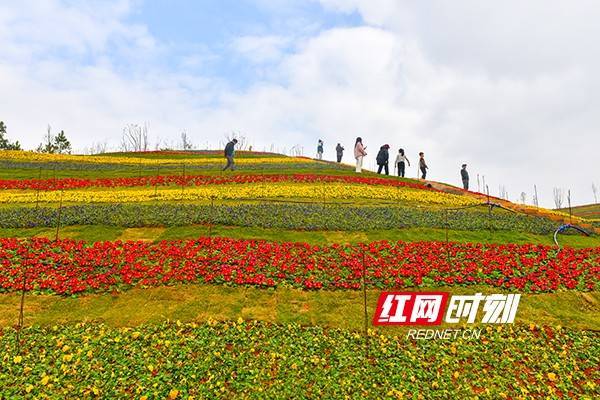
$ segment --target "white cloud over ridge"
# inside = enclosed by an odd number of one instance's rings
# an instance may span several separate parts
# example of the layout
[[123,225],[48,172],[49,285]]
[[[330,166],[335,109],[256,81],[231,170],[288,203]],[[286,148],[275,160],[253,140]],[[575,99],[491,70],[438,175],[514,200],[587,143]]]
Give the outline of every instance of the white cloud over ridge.
[[[594,2],[510,1],[485,6],[476,1],[418,2],[387,0],[320,0],[327,7],[343,12],[360,12],[365,26],[332,28],[309,37],[292,38],[270,35],[233,38],[231,48],[254,64],[270,63],[266,74],[262,65],[260,78],[243,90],[231,89],[226,82],[182,70],[168,70],[158,60],[168,54],[168,47],[151,35],[146,27],[126,20],[136,4],[125,1],[91,3],[81,6],[52,0],[15,6],[0,4],[0,45],[5,55],[0,62],[0,89],[3,94],[0,116],[7,123],[10,135],[31,148],[38,144],[48,122],[57,129],[65,129],[78,149],[105,139],[117,145],[122,127],[127,123],[149,121],[151,135],[173,142],[185,128],[197,145],[217,145],[230,130],[241,130],[260,149],[273,143],[279,149],[301,144],[311,156],[320,137],[326,141],[326,158],[333,159],[336,142],[346,145],[348,162],[355,136],[362,136],[368,147],[371,166],[379,146],[389,142],[394,152],[402,145],[415,165],[418,151],[426,151],[432,179],[458,184],[460,163],[468,162],[473,179],[479,173],[485,176],[493,195],[502,183],[514,201],[523,190],[531,201],[532,184],[537,184],[543,204],[552,207],[552,186],[571,188],[576,203],[592,202],[591,181],[600,182],[599,135],[600,79],[595,72],[600,64],[599,50],[592,43],[600,34],[597,19],[600,9]],[[201,64],[203,55],[188,54],[189,59]]]

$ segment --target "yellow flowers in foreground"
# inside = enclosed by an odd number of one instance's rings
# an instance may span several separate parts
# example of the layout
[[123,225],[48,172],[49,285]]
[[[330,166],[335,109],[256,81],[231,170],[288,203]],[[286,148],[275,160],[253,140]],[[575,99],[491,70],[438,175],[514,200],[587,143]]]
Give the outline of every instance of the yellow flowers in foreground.
[[[305,184],[272,183],[268,184],[220,185],[185,188],[174,188],[160,189],[155,192],[154,188],[132,189],[84,190],[69,190],[62,193],[64,203],[123,203],[157,201],[173,201],[182,200],[187,201],[217,199],[232,199],[296,198],[321,199],[368,199],[416,202],[439,205],[457,206],[477,204],[478,200],[470,197],[425,190],[384,186],[372,186],[356,184],[326,184],[311,183]],[[6,191],[0,193],[0,203],[15,203],[58,202],[62,194],[58,191],[46,191],[38,193],[31,191]]]
[[[200,165],[225,163],[225,159],[221,157],[202,157],[180,158],[154,158],[132,157],[102,156],[73,155],[65,154],[52,154],[21,151],[2,151],[0,154],[0,160],[27,162],[74,162],[98,164],[121,164],[153,166],[160,165]],[[279,157],[265,157],[235,158],[236,164],[262,164],[313,163],[314,161],[308,158],[286,157],[283,156]]]

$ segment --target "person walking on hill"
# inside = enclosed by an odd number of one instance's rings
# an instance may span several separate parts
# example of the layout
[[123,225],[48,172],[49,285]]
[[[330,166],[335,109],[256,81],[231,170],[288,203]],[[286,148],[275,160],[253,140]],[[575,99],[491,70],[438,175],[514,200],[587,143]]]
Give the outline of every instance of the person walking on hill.
[[317,158],[318,160],[322,160],[323,152],[324,151],[323,146],[323,142],[320,138],[318,141],[317,152]]
[[399,168],[398,169],[398,175],[399,177],[403,177],[405,176],[405,172],[406,164],[410,167],[410,163],[406,156],[405,157],[404,149],[400,148],[402,149],[399,149],[399,153],[396,158],[395,163],[395,167]]
[[226,171],[229,167],[232,171],[235,170],[234,161],[235,146],[238,142],[236,138],[228,142],[224,150],[224,154],[227,160],[226,166],[221,170]]
[[428,167],[424,158],[424,154],[425,153],[421,152],[419,154],[420,159],[419,160],[419,167],[422,174],[421,179],[426,179],[427,171]]
[[377,163],[378,165],[378,169],[377,174],[381,173],[382,169],[385,169],[385,174],[389,176],[389,168],[388,164],[389,160],[389,151],[390,145],[386,144],[382,146],[381,147],[376,158]]
[[343,148],[339,142],[336,147],[337,162],[340,164],[343,156],[344,146]]
[[356,160],[356,172],[361,174],[362,170],[363,158],[367,155],[366,150],[367,146],[363,146],[362,139],[361,137],[357,137],[355,144],[354,151],[354,156]]
[[469,190],[469,175],[467,169],[466,171],[467,164],[462,164],[461,175],[463,186],[464,190]]

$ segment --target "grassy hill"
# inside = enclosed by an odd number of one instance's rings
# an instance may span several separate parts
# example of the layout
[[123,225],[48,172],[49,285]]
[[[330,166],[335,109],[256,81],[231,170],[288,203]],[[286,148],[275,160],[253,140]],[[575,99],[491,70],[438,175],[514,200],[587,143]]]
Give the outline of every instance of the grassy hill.
[[[543,396],[592,398],[597,391],[599,296],[600,237],[592,221],[576,217],[574,222],[592,231],[593,235],[561,234],[561,251],[554,246],[553,232],[569,218],[564,212],[525,207],[439,183],[356,172],[349,165],[263,153],[238,152],[237,170],[222,172],[222,152],[176,152],[118,153],[96,156],[67,156],[17,152],[0,152],[0,347],[5,351],[0,374],[2,397],[221,398],[309,397],[400,398],[405,396],[507,398]],[[364,328],[364,298],[371,319],[381,290],[441,291],[457,294],[523,293],[515,326],[471,324],[465,327],[484,330],[481,340],[425,341],[407,339],[405,328]],[[16,328],[24,283],[24,329]]]
[[[572,211],[573,215],[583,218],[590,219],[600,219],[600,204],[591,204],[587,205],[572,207]],[[567,213],[569,212],[568,208],[564,209],[560,210]]]

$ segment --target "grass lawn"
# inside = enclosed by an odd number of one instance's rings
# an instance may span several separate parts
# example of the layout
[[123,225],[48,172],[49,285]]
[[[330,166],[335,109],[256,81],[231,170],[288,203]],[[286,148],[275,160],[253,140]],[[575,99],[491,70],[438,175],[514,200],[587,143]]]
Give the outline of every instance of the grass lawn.
[[[293,322],[303,325],[316,325],[360,331],[364,326],[362,291],[306,291],[290,288],[267,289],[202,285],[181,285],[129,290],[122,293],[65,297],[46,295],[27,295],[25,301],[25,325],[45,325],[68,324],[84,321],[102,322],[111,326],[133,326],[145,323],[158,323],[165,320],[196,321],[205,321],[210,318],[218,320],[234,320],[240,317],[247,320],[257,320],[284,324]],[[600,325],[600,293],[594,293],[568,292],[537,294],[522,294],[517,316],[516,323],[571,327],[575,329],[598,329]],[[18,318],[20,295],[16,293],[0,294],[0,326],[15,325]],[[452,294],[503,293],[502,289],[483,287],[453,287],[429,289],[439,291],[447,291]],[[368,290],[367,297],[369,319],[373,315],[380,290]],[[405,328],[385,327],[384,332],[404,331]],[[427,291],[425,287],[418,291]]]
[[[446,234],[445,229],[429,228],[413,228],[356,232],[342,231],[309,231],[274,229],[255,227],[193,225],[192,226],[145,228],[131,228],[97,225],[60,227],[59,238],[70,238],[89,241],[136,240],[146,240],[150,241],[188,239],[211,235],[242,239],[260,239],[276,241],[299,242],[321,245],[336,243],[353,243],[383,240],[422,241],[444,241]],[[448,240],[456,242],[505,243],[530,243],[554,245],[553,235],[538,235],[513,231],[478,231],[448,230]],[[55,238],[56,228],[2,228],[0,232],[0,237],[15,237],[24,238],[36,236]],[[579,248],[600,246],[600,236],[587,237],[578,235],[560,235],[559,242],[562,246]]]
[[[594,219],[600,219],[600,203],[596,204],[592,204],[580,206],[572,207],[572,211],[573,215],[578,216],[583,218]],[[570,209],[564,208],[559,210],[568,213]]]

